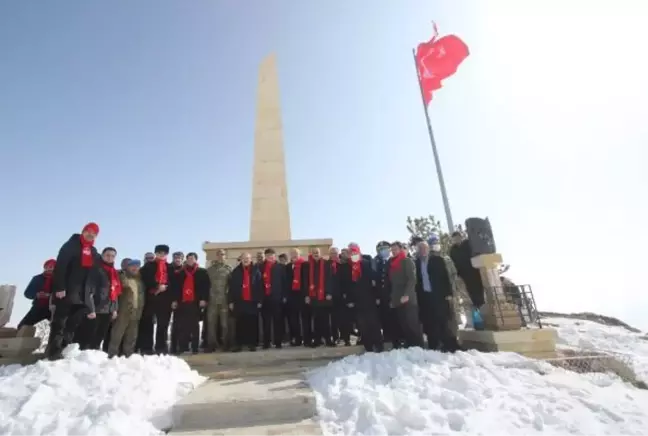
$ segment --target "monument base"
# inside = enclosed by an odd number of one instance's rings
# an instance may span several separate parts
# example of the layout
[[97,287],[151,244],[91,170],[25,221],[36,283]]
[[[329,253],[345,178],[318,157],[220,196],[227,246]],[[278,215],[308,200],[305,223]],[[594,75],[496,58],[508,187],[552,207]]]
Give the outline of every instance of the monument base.
[[36,329],[32,326],[24,326],[19,330],[12,328],[0,328],[0,365],[12,364],[16,363],[21,364],[29,364],[38,360],[39,356],[33,354],[36,349],[38,349],[41,343],[41,339],[35,336]]
[[459,330],[459,339],[462,345],[466,349],[474,349],[484,352],[495,352],[500,351],[511,352],[515,352],[530,358],[543,359],[552,358],[556,358],[556,346],[557,334],[556,330],[547,328],[541,329],[530,329],[510,331],[486,331],[464,330]]
[[281,240],[235,242],[224,242],[220,243],[210,242],[206,242],[202,245],[206,255],[206,265],[208,266],[215,258],[217,251],[221,249],[226,250],[227,254],[227,263],[232,266],[236,266],[238,257],[245,252],[250,253],[253,257],[257,251],[262,251],[268,248],[272,248],[276,251],[277,255],[284,253],[289,254],[290,249],[295,248],[299,249],[303,255],[307,255],[308,251],[313,247],[320,248],[323,256],[327,256],[329,248],[333,245],[333,241],[330,237],[326,239]]

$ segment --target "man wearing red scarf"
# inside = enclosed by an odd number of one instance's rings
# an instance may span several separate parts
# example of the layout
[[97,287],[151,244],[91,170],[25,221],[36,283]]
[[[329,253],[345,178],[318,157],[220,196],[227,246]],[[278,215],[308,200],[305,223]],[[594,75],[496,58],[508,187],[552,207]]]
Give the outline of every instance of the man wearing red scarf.
[[319,248],[313,246],[306,267],[306,276],[308,280],[306,288],[305,303],[311,310],[314,326],[313,339],[310,345],[315,348],[324,344],[330,347],[335,345],[333,339],[331,323],[336,286],[336,277],[333,271],[337,269],[337,264],[327,261],[321,257],[321,252]]
[[73,342],[76,330],[85,317],[92,318],[96,316],[93,297],[95,271],[100,259],[94,244],[99,231],[99,226],[95,223],[88,223],[83,228],[80,234],[73,234],[66,243],[64,243],[59,251],[56,261],[56,265],[52,274],[52,304],[55,308],[50,327],[50,335],[46,355],[51,360],[56,360],[62,358],[62,351],[69,343]]
[[24,297],[33,301],[31,308],[19,323],[18,330],[24,325],[33,326],[43,320],[49,320],[51,316],[50,305],[50,299],[52,291],[52,274],[56,263],[55,259],[48,259],[43,266],[43,273],[33,276],[24,292]]
[[[172,273],[169,274],[172,287],[181,286],[177,281],[180,274],[183,270],[185,259],[184,252],[178,251],[173,253],[172,269]],[[170,351],[171,354],[178,354],[178,330],[179,324],[176,319],[175,310],[172,314],[171,330]],[[183,352],[188,350],[182,350]]]
[[284,334],[283,303],[286,288],[285,283],[285,267],[277,263],[276,254],[275,249],[269,248],[264,251],[264,261],[257,265],[262,276],[263,292],[263,297],[261,314],[262,320],[263,344],[263,349],[269,349],[272,343],[278,349],[282,348],[282,342]]
[[258,318],[259,309],[262,308],[262,301],[264,293],[261,273],[258,268],[254,268],[250,253],[243,253],[240,258],[240,263],[234,268],[230,277],[230,282],[227,296],[228,300],[228,307],[235,318],[236,324],[237,346],[231,351],[241,351],[241,346],[245,346],[251,351],[256,351],[257,344]]
[[395,310],[398,323],[400,330],[405,341],[405,347],[423,346],[423,339],[419,317],[419,311],[416,290],[417,279],[416,272],[416,267],[414,261],[408,256],[403,244],[397,241],[391,244],[391,250],[392,256],[389,261],[388,270],[389,278],[391,285],[390,304]]
[[[171,316],[173,299],[169,289],[171,279],[172,265],[166,261],[170,250],[168,245],[156,245],[155,250],[155,260],[144,265],[140,270],[140,274],[147,291],[147,295],[143,313],[140,323],[138,335],[138,348],[141,354],[167,354],[167,348],[168,329]],[[157,323],[155,331],[155,342],[153,336],[154,318]]]
[[383,340],[380,328],[380,318],[373,285],[375,278],[374,272],[370,260],[363,259],[359,246],[353,242],[349,246],[349,266],[345,270],[342,279],[342,291],[346,296],[347,307],[356,309],[356,319],[362,341],[366,351],[382,352],[384,348]]
[[187,351],[191,344],[191,352],[195,354],[199,352],[200,332],[200,310],[207,307],[211,285],[210,278],[205,269],[198,266],[198,254],[192,252],[187,254],[185,263],[176,280],[172,280],[172,291],[173,301],[172,306],[175,311],[174,322],[178,322],[177,333],[178,346],[177,351],[181,353]]
[[111,247],[107,247],[102,250],[101,259],[98,263],[98,268],[93,269],[94,275],[93,281],[94,293],[95,317],[84,320],[77,332],[77,337],[81,350],[88,349],[99,350],[103,341],[108,342],[109,338],[107,335],[110,324],[117,316],[117,301],[122,289],[120,277],[118,272],[114,264],[117,253],[116,249]]
[[302,326],[306,320],[310,325],[310,318],[306,309],[304,300],[306,281],[304,262],[299,249],[293,248],[289,251],[290,262],[285,266],[286,276],[286,299],[285,308],[288,312],[289,328],[291,346],[300,346],[304,344],[308,346],[311,340],[311,335],[310,328],[305,327],[302,331]]

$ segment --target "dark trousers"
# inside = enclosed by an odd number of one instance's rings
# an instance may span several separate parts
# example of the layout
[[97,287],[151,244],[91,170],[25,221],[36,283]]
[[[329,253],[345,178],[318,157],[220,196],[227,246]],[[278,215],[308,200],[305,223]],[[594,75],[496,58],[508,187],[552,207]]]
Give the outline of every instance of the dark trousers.
[[320,345],[325,342],[328,345],[333,344],[333,337],[331,323],[332,306],[318,306],[312,308],[313,316],[313,322],[314,328],[313,343],[316,345]]
[[[178,327],[179,325],[177,312],[173,310],[172,314],[173,320],[171,324],[170,351],[173,355],[174,354],[178,353]],[[184,351],[186,350],[181,350]]]
[[366,351],[370,352],[372,351],[379,352],[383,351],[384,347],[383,340],[380,328],[380,321],[378,309],[377,307],[368,307],[368,308],[357,309],[357,322],[363,345]]
[[340,339],[346,343],[344,344],[349,344],[355,318],[355,308],[350,308],[343,304],[342,304],[335,308],[335,311],[334,315],[336,319],[336,323],[339,329]]
[[141,317],[139,321],[138,332],[136,343],[136,350],[139,352],[144,354],[152,352],[154,347],[154,309],[151,307],[153,302],[147,300]]
[[[108,326],[103,341],[102,350],[107,353],[109,347],[111,334],[112,328],[112,319],[108,324]],[[121,352],[121,348],[120,346],[120,350]]]
[[263,302],[261,311],[262,325],[262,332],[264,346],[266,347],[270,346],[271,342],[276,346],[281,346],[284,333],[284,323],[282,311],[282,302],[267,298]]
[[69,344],[74,341],[74,337],[78,327],[83,321],[89,312],[88,308],[82,304],[74,304],[65,299],[55,299],[55,309],[50,327],[50,334],[46,353],[49,359],[55,359],[60,358],[62,350]]
[[200,321],[202,321],[202,329],[200,333],[201,343],[200,342],[202,348],[207,348],[207,334],[208,330],[207,326],[208,322],[209,321],[206,313],[206,309],[202,308],[200,310]]
[[49,305],[44,305],[36,304],[31,306],[30,310],[27,313],[19,323],[17,329],[20,329],[23,325],[32,326],[44,320],[49,320],[51,317],[51,313],[49,309]]
[[313,341],[313,309],[312,305],[303,303],[300,312],[300,316],[302,329],[303,341],[304,345],[311,345]]
[[291,342],[296,345],[301,345],[303,341],[302,327],[301,323],[302,319],[301,313],[304,305],[304,300],[300,292],[295,292],[290,294],[287,301],[287,307],[289,319],[289,329]]
[[459,350],[457,338],[450,325],[450,319],[454,316],[452,303],[440,297],[434,296],[420,299],[419,304],[421,306],[420,315],[423,331],[427,337],[428,347],[431,349],[452,352]]
[[418,306],[410,303],[406,303],[392,310],[398,325],[403,337],[406,347],[423,347],[424,343],[421,329],[421,325],[419,321],[419,310]]
[[79,343],[80,349],[84,350],[88,349],[99,350],[103,341],[105,341],[108,328],[110,325],[112,320],[110,312],[109,314],[100,313],[93,319],[85,318],[79,326],[77,332],[77,338]]
[[200,337],[199,325],[200,309],[197,302],[191,302],[189,303],[180,303],[175,311],[174,317],[177,317],[178,326],[177,331],[178,351],[182,352],[189,349],[189,344],[191,347],[191,351],[198,352]]
[[250,313],[240,312],[236,314],[236,332],[238,345],[250,348],[256,348],[257,344],[258,320],[258,313]]

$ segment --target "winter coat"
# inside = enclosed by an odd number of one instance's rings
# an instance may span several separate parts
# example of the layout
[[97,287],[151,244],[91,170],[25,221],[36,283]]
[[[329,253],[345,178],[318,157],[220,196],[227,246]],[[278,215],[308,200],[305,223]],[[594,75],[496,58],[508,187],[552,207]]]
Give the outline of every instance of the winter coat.
[[[390,302],[392,307],[396,308],[402,305],[401,298],[407,296],[409,299],[406,304],[417,305],[416,285],[417,281],[416,267],[414,261],[410,258],[406,257],[400,260],[392,259],[386,268],[390,268],[391,291]],[[400,262],[400,266],[392,270],[391,265],[391,261]]]
[[157,261],[153,261],[145,264],[140,270],[140,275],[146,289],[147,295],[147,299],[151,301],[161,302],[162,300],[170,305],[173,300],[171,289],[173,286],[173,282],[175,279],[173,275],[173,265],[167,262],[167,290],[156,295],[154,295],[160,284],[156,279],[156,275],[158,267]]
[[[86,268],[81,265],[81,254],[82,248],[81,243],[81,234],[73,234],[65,244],[60,249],[56,260],[56,264],[53,274],[53,279],[52,294],[64,290],[66,294],[64,299],[67,304],[80,305],[85,305],[91,312],[95,312],[95,308],[93,295],[95,291],[94,287],[95,283],[93,279],[97,268],[101,259],[95,247],[91,246],[91,253],[94,263],[92,267]],[[51,298],[55,306],[60,300],[56,298]]]
[[385,260],[381,256],[376,256],[373,260],[372,264],[375,272],[375,291],[381,301],[381,305],[385,304],[389,305],[391,298],[391,285],[389,275],[389,259]]
[[218,262],[211,265],[207,270],[210,280],[211,285],[210,296],[210,302],[217,304],[227,304],[227,298],[229,279],[233,269],[225,263]]
[[285,274],[284,295],[288,298],[297,298],[302,299],[304,295],[306,284],[307,276],[305,276],[306,266],[305,268],[306,262],[302,263],[300,272],[300,276],[301,280],[299,289],[293,289],[293,285],[295,270],[293,262],[291,262],[284,266],[285,270]]
[[[194,303],[198,305],[200,301],[209,301],[211,285],[210,279],[206,269],[197,266],[194,276]],[[172,300],[180,304],[182,300],[183,289],[187,273],[185,268],[183,268],[174,278],[172,282],[171,295],[172,293]]]
[[242,290],[244,267],[240,264],[233,269],[229,282],[228,304],[233,304],[233,309],[234,313],[239,313],[254,314],[258,313],[258,306],[262,301],[263,297],[262,280],[261,273],[251,265],[248,270],[250,287],[250,301],[243,300],[243,295]]
[[264,299],[269,299],[275,302],[281,302],[285,296],[286,288],[285,282],[286,280],[286,270],[284,266],[278,263],[274,263],[271,268],[270,277],[270,283],[269,296],[265,286],[265,280],[264,276],[265,268],[265,261],[263,264],[259,265],[257,269],[259,274],[261,275],[262,281],[263,295]]
[[104,261],[100,261],[98,267],[94,269],[93,274],[94,286],[95,290],[94,293],[95,313],[100,314],[106,314],[118,311],[118,301],[111,301],[111,280],[107,271],[103,268],[102,263]]
[[[302,266],[304,270],[305,286],[303,287],[304,291],[304,297],[310,297],[310,305],[313,307],[331,307],[336,298],[338,289],[336,276],[333,275],[331,269],[331,262],[323,259],[319,262],[315,262],[311,265],[310,261],[305,262]],[[321,299],[317,289],[320,278],[320,268],[324,268],[324,291]],[[313,283],[310,283],[310,271],[312,266],[314,268],[313,275]],[[310,286],[314,286],[312,293]],[[330,296],[329,300],[326,296]]]
[[[44,288],[46,280],[45,275],[43,273],[33,276],[24,292],[25,299],[33,300],[32,305],[45,306],[49,306],[49,298],[52,289],[46,290]],[[48,299],[38,299],[37,294],[42,291],[48,294]]]
[[342,291],[346,296],[345,302],[354,304],[358,311],[370,311],[377,310],[376,300],[378,296],[374,293],[373,282],[375,277],[373,269],[370,261],[363,258],[360,262],[361,264],[361,277],[354,283],[352,279],[352,267],[349,263],[342,271],[343,275],[340,278]]
[[118,299],[119,308],[118,315],[119,318],[125,317],[131,320],[139,320],[141,317],[143,312],[146,296],[145,286],[144,285],[139,274],[132,275],[127,272],[120,272],[120,278],[122,285],[122,292]]

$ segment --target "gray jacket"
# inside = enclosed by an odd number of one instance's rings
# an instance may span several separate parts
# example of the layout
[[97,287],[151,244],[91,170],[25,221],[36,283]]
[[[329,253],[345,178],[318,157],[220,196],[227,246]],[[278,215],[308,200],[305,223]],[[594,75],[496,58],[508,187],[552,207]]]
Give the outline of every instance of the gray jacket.
[[408,304],[417,305],[416,286],[416,269],[413,259],[406,257],[400,261],[401,263],[399,267],[391,271],[390,279],[391,283],[391,295],[390,302],[392,307],[398,307],[402,305],[400,299],[404,296],[410,297],[409,298]]
[[107,271],[100,264],[96,269],[96,283],[94,295],[94,306],[95,308],[94,312],[98,314],[106,314],[114,312],[118,310],[118,305],[117,301],[112,302],[110,298],[111,292],[111,282]]

